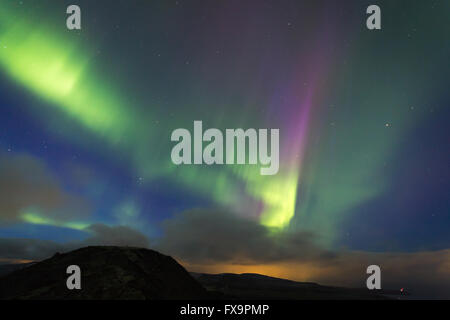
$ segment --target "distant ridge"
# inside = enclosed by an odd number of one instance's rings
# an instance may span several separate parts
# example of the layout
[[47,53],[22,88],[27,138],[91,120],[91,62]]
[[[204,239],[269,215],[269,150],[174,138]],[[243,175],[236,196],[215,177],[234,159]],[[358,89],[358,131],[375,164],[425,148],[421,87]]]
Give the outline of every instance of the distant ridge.
[[217,274],[190,273],[196,279],[208,290],[221,293],[226,297],[242,299],[271,300],[384,300],[389,298],[382,295],[388,292],[372,292],[365,288],[348,288],[324,286],[311,282],[299,282],[252,273],[236,274],[229,273]]

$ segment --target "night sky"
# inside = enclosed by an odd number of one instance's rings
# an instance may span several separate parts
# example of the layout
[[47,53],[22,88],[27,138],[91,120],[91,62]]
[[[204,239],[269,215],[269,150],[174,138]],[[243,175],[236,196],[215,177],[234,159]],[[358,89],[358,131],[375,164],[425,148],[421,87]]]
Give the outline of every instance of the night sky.
[[[380,264],[384,286],[395,289],[406,287],[426,297],[450,297],[450,171],[449,167],[450,75],[450,1],[413,1],[182,1],[12,1],[0,0],[0,263],[45,258],[57,251],[91,244],[144,245],[175,257],[192,271],[211,272],[254,272],[298,280],[337,285],[365,286],[367,265]],[[174,165],[171,161],[171,132],[179,127],[193,130],[193,120],[202,120],[204,128],[280,128],[280,171],[274,176],[260,176],[259,165]],[[372,3],[382,7],[382,30],[366,29],[366,9]],[[81,6],[82,30],[66,29],[66,7],[72,3]]]

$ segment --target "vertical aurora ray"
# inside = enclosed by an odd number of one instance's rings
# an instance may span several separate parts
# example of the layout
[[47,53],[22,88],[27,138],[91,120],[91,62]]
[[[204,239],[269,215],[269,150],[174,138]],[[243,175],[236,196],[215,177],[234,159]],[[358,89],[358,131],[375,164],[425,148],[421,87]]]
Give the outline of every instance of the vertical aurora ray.
[[[281,230],[288,226],[296,213],[297,202],[303,200],[298,198],[298,188],[302,181],[302,171],[304,166],[305,154],[309,140],[309,131],[313,116],[319,115],[318,110],[314,115],[313,108],[318,109],[318,96],[320,92],[319,80],[327,77],[327,66],[332,59],[325,54],[330,51],[330,30],[325,30],[319,36],[316,44],[311,45],[309,56],[295,67],[291,83],[281,94],[287,98],[284,105],[277,104],[272,106],[273,110],[282,109],[284,115],[282,133],[284,143],[280,145],[280,151],[283,169],[279,175],[269,179],[263,188],[258,188],[257,194],[264,200],[265,207],[261,214],[260,221],[263,225]],[[308,60],[308,69],[304,66]]]

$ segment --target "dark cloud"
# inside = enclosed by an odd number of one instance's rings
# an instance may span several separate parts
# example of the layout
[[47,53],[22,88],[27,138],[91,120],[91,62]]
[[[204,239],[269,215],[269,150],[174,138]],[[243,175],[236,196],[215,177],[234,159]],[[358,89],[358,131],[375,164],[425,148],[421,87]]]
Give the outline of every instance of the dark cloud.
[[143,234],[138,231],[126,226],[109,226],[102,224],[92,224],[87,230],[93,235],[81,243],[81,246],[94,245],[104,245],[125,246],[144,247],[144,248],[149,246],[149,239]]
[[330,252],[326,251],[315,245],[315,235],[308,232],[290,231],[272,232],[255,221],[243,218],[223,211],[193,210],[178,215],[171,219],[164,222],[164,235],[158,245],[158,249],[178,257],[186,261],[204,262],[211,261],[227,261],[236,260],[241,263],[246,261],[250,263],[261,262],[269,262],[296,259],[308,260],[313,259],[331,259],[335,256]]
[[41,260],[49,257],[58,252],[67,252],[81,247],[99,245],[129,246],[138,247],[148,247],[149,241],[147,237],[136,230],[123,226],[109,226],[101,224],[95,224],[90,226],[85,230],[91,235],[84,240],[75,242],[59,243],[52,241],[34,239],[0,238],[0,258],[7,259],[18,259]]
[[67,221],[74,217],[79,218],[85,216],[89,211],[89,205],[81,198],[70,194],[66,192],[59,182],[45,165],[40,160],[25,154],[0,154],[0,224],[19,221],[23,210],[31,208],[40,214],[56,221]]

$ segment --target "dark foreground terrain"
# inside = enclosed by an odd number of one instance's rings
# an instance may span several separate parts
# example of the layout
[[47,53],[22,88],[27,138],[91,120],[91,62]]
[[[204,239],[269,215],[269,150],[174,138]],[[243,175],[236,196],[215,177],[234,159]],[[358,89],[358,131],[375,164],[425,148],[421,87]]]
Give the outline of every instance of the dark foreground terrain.
[[[63,254],[56,254],[51,258],[25,267],[8,274],[0,278],[0,299],[203,299],[209,296],[206,290],[179,264],[172,258],[152,250],[127,247],[87,247]],[[70,265],[77,265],[81,268],[82,281],[82,290],[67,290],[66,281],[70,275],[66,274],[66,268]]]
[[[371,292],[366,289],[356,289],[322,286],[315,283],[305,283],[269,277],[256,274],[221,274],[215,275],[207,274],[189,273],[172,258],[149,249],[125,247],[86,247],[68,253],[58,254],[44,261],[29,264],[0,266],[0,299],[166,299],[170,300],[187,299],[330,299],[363,299],[367,300],[385,299],[383,295]],[[77,265],[81,268],[82,290],[67,290],[66,281],[69,276],[66,272],[68,265]]]

